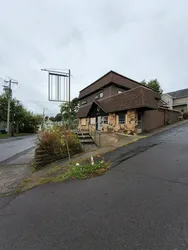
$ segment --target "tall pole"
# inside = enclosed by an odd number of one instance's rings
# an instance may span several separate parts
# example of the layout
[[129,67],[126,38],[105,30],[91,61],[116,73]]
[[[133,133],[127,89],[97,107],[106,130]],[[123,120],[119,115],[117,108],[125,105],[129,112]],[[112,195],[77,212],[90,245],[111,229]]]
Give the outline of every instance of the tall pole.
[[69,68],[69,75],[68,80],[69,78],[68,89],[69,93],[68,100],[68,110],[69,124],[69,137],[70,135],[70,124],[71,126],[70,122],[71,124],[70,120],[71,122],[70,115],[70,84],[71,72]]
[[[8,83],[8,103],[7,116],[7,132],[9,135],[10,131],[10,107],[12,96],[12,90],[11,86],[12,82],[14,84],[18,84],[18,82],[13,80],[14,79],[10,79],[9,81],[4,80],[5,83]],[[6,90],[7,88],[7,87],[5,88]]]
[[45,126],[44,127],[45,123],[45,108],[43,108],[43,117],[42,130],[44,130]]
[[10,109],[11,95],[11,79],[9,80],[8,93],[8,102],[7,117],[7,132],[9,135],[10,131]]

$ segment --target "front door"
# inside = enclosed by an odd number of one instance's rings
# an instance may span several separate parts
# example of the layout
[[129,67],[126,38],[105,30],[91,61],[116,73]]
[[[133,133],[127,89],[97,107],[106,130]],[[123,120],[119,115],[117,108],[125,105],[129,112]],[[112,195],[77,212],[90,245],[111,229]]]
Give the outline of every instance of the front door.
[[142,132],[142,113],[138,113],[138,134],[141,134]]
[[99,132],[100,131],[101,121],[101,116],[98,116],[96,120],[97,120],[96,124],[96,128]]

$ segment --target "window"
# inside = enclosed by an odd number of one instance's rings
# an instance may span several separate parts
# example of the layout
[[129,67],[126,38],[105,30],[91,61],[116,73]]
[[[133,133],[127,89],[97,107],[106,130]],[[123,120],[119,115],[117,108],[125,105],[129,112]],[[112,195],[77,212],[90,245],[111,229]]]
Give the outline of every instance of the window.
[[120,124],[125,124],[125,113],[121,113],[117,116],[119,117],[118,122]]
[[99,95],[95,96],[95,99],[98,99],[99,97]]
[[101,99],[104,95],[102,91],[99,95],[99,96]]
[[81,104],[83,105],[87,104],[87,103],[86,99],[84,102],[83,100]]
[[102,119],[102,123],[104,124],[108,124],[108,116],[103,116]]
[[118,90],[118,94],[120,94],[124,92],[122,90]]
[[95,125],[96,123],[96,118],[94,117],[95,118],[90,118],[90,125]]

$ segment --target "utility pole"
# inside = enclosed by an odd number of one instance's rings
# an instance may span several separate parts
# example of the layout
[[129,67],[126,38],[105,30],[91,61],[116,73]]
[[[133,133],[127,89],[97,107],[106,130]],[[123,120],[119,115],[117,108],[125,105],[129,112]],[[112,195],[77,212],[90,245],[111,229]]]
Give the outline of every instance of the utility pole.
[[69,129],[68,127],[69,131],[69,137],[70,135],[70,131],[71,123],[70,125],[71,121],[70,123],[71,120],[70,115],[71,111],[70,113],[70,92],[71,94],[70,86],[71,72],[69,68],[69,89],[68,87],[69,91],[68,104],[68,109],[69,123]]
[[8,86],[4,86],[4,89],[9,91],[7,91],[8,95],[8,102],[7,117],[7,132],[9,135],[10,131],[10,107],[12,96],[12,84],[18,84],[18,81],[16,81],[12,79],[8,80],[4,80],[4,83],[8,83]]

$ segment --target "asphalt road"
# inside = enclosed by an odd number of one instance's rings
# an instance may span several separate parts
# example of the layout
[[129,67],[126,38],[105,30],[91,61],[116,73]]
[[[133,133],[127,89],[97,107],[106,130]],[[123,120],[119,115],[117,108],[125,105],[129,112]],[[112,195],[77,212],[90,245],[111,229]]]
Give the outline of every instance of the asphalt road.
[[108,249],[130,249],[149,250],[154,249],[175,250],[188,249],[188,128],[186,124],[180,127],[142,141],[130,146],[129,153],[125,147],[105,156],[113,162],[113,168],[104,176],[83,181],[73,181],[64,183],[45,185],[27,192],[17,197],[11,196],[0,200],[0,250],[10,250],[14,249],[25,250],[39,250],[82,249],[86,250],[91,249],[103,250]]
[[3,162],[7,161],[9,159],[13,159],[15,155],[20,155],[21,153],[26,151],[30,149],[35,146],[36,135],[32,135],[28,136],[24,136],[16,137],[5,139],[1,139],[0,142],[0,164]]

